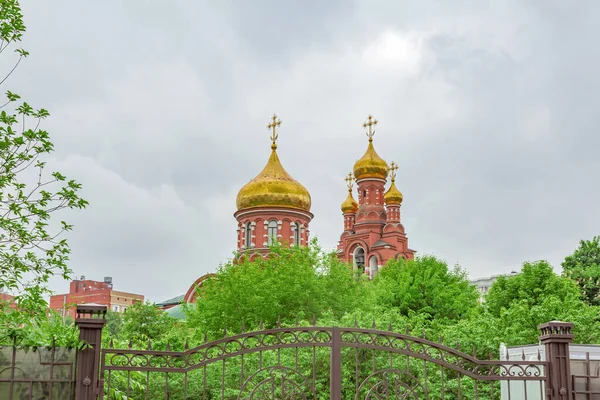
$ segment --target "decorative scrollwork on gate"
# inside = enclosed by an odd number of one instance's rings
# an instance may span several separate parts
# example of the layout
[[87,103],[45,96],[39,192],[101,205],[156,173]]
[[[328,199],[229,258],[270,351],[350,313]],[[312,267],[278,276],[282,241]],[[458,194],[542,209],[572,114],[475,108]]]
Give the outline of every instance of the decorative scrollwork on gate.
[[255,372],[245,381],[241,388],[238,400],[305,400],[311,398],[316,398],[316,394],[310,381],[303,375],[297,371],[283,366],[271,366]]
[[505,362],[496,360],[492,361],[480,360],[453,348],[421,338],[391,332],[352,328],[342,328],[342,346],[367,349],[400,354],[410,357],[419,359],[443,366],[475,379],[484,380],[542,380],[546,379],[544,371],[545,361],[515,361]]
[[426,400],[430,399],[417,378],[407,372],[396,369],[386,369],[374,372],[361,382],[358,388],[356,395],[355,400],[385,400],[389,399]]
[[276,349],[310,347],[329,347],[331,342],[331,331],[325,328],[306,327],[302,328],[283,328],[247,333],[214,341],[183,352],[124,349],[103,349],[104,369],[113,370],[171,372],[181,372],[190,371],[218,361],[246,354]]

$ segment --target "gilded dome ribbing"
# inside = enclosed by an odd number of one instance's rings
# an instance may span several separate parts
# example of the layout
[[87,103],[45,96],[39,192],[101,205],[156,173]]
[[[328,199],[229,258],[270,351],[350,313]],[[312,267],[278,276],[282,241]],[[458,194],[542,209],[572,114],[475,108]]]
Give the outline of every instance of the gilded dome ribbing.
[[287,173],[281,164],[279,158],[275,149],[273,149],[270,158],[262,171],[239,191],[236,201],[238,211],[243,209],[268,206],[293,208],[310,211],[311,203],[311,198],[307,189]]

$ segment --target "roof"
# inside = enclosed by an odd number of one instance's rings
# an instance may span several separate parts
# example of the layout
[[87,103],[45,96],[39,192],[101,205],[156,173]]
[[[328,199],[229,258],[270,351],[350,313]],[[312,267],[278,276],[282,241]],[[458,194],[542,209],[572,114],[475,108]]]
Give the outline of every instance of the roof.
[[388,246],[392,246],[392,245],[380,239],[371,246],[373,247]]
[[486,277],[482,277],[471,280],[470,281],[471,284],[475,284],[479,282],[486,281],[495,281],[497,278],[502,277],[510,277],[515,275],[519,273],[515,271],[511,271],[510,273],[502,274],[498,274]]
[[155,305],[160,306],[165,306],[177,304],[176,305],[183,303],[185,295],[186,294],[183,294],[178,296],[164,301]]
[[165,312],[171,316],[177,319],[181,320],[185,320],[186,318],[185,312],[184,312],[182,304],[180,304],[166,310]]

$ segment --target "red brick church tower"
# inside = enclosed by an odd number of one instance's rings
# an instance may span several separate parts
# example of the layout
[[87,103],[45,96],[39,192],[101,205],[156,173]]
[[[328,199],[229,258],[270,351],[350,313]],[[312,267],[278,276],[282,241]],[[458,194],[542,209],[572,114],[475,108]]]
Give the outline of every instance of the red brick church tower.
[[275,240],[285,245],[307,245],[309,238],[309,231],[308,226],[314,215],[310,212],[311,204],[311,198],[307,189],[288,174],[279,160],[276,141],[278,137],[277,128],[282,124],[275,114],[266,128],[272,130],[271,141],[271,154],[263,170],[240,190],[236,198],[237,211],[233,214],[238,222],[237,237],[237,250],[241,253],[261,253],[264,257],[268,252],[268,248]]
[[[354,165],[353,172],[346,179],[348,186],[348,196],[341,206],[344,219],[344,229],[338,245],[338,257],[344,261],[353,263],[355,269],[366,273],[369,277],[373,278],[381,267],[389,260],[401,257],[408,259],[413,259],[416,252],[408,247],[408,239],[400,219],[400,210],[403,197],[395,184],[397,166],[395,162],[391,162],[391,168],[376,152],[373,145],[374,127],[379,123],[370,116],[362,126],[367,129],[367,136],[369,140],[367,151]],[[358,187],[358,202],[354,200],[352,182],[354,178]],[[385,189],[389,172],[391,181],[388,190]]]

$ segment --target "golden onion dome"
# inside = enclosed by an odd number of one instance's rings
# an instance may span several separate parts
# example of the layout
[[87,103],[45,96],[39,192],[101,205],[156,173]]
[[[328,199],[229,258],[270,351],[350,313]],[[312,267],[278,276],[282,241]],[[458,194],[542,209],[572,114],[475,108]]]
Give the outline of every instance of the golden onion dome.
[[357,180],[368,178],[386,179],[388,173],[389,167],[386,161],[381,158],[376,152],[373,145],[373,137],[375,133],[374,127],[379,122],[370,115],[369,114],[367,122],[363,123],[363,128],[367,128],[367,136],[369,139],[369,144],[367,150],[363,156],[355,163],[353,168],[354,176]]
[[348,190],[348,195],[345,201],[341,204],[341,209],[343,213],[355,213],[358,209],[358,204],[355,200],[352,195],[353,182],[354,178],[351,172],[344,179],[346,182]]
[[357,180],[368,178],[373,178],[386,179],[388,174],[389,167],[386,161],[379,156],[375,150],[372,142],[372,138],[369,138],[369,144],[366,152],[354,165],[353,169],[354,175]]
[[271,148],[272,152],[264,168],[257,176],[239,190],[236,200],[237,211],[257,207],[280,207],[298,209],[306,211],[310,211],[311,205],[311,198],[307,189],[292,177],[289,174],[283,167],[276,152],[277,146],[275,142],[277,138],[275,127],[280,125],[281,121],[276,121],[276,116],[273,117],[273,124],[269,124],[268,129],[273,128],[272,144]]
[[399,166],[395,162],[391,162],[390,168],[391,176],[391,184],[389,188],[384,195],[384,200],[387,205],[400,205],[403,200],[403,196],[401,192],[397,188],[395,184],[396,172]]
[[345,201],[341,204],[341,209],[343,213],[355,213],[358,209],[358,204],[354,198],[353,199],[351,188],[348,192],[348,195]]
[[384,195],[384,199],[386,204],[389,205],[399,205],[403,202],[403,197],[402,193],[398,190],[395,184],[395,179],[392,179],[390,188],[386,192]]

